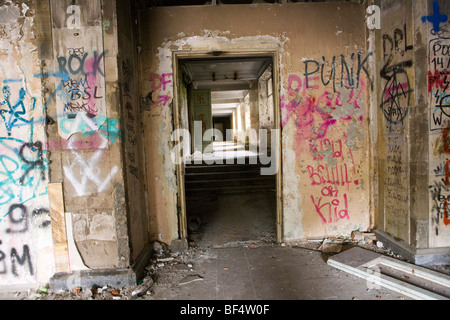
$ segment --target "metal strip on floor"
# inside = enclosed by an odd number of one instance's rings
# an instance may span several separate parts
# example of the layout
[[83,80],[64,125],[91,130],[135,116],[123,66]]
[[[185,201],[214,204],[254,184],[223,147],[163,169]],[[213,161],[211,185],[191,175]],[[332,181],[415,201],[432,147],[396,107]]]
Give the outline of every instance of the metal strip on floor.
[[376,286],[381,286],[416,300],[449,300],[450,294],[450,276],[421,267],[388,257],[357,247],[355,247],[332,257],[328,259],[327,264],[342,271],[367,280],[368,288],[373,288]]

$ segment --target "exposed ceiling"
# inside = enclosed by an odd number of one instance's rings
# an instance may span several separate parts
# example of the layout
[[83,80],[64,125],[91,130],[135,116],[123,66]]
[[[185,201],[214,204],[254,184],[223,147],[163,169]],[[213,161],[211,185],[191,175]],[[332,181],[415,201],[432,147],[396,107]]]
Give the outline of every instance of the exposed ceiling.
[[195,89],[210,89],[213,91],[224,91],[250,89],[252,83],[258,79],[271,63],[272,57],[256,57],[246,58],[242,58],[187,59],[182,61],[190,77],[193,85]]
[[272,63],[272,57],[246,57],[232,58],[220,57],[218,58],[196,59],[184,59],[182,62],[189,77],[192,82],[194,89],[211,89],[212,93],[212,99],[213,115],[226,115],[231,114],[250,89],[253,83],[259,79],[264,72]]
[[[330,0],[136,0],[139,8],[145,8],[163,6],[180,6],[203,5],[224,5],[245,4],[274,3],[280,3],[278,4],[289,3],[316,2],[326,2]],[[365,5],[368,0],[333,0],[333,2],[352,2],[361,4]]]

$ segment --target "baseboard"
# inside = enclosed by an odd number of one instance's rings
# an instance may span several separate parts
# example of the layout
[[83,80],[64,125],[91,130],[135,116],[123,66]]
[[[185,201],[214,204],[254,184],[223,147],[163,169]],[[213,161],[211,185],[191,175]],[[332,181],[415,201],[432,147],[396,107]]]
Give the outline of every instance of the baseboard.
[[442,265],[450,265],[450,247],[440,248],[433,248],[419,249],[412,246],[401,240],[396,239],[387,233],[383,231],[377,230],[373,230],[378,240],[382,242],[385,248],[389,249],[396,255],[398,255],[409,262],[414,264],[423,266]]
[[89,270],[77,271],[70,273],[57,273],[50,279],[49,283],[51,291],[70,290],[77,287],[84,289],[88,288],[90,289],[95,286],[100,287],[108,286],[114,288],[122,288],[136,286],[137,283],[136,274],[133,269],[113,269],[109,270]]

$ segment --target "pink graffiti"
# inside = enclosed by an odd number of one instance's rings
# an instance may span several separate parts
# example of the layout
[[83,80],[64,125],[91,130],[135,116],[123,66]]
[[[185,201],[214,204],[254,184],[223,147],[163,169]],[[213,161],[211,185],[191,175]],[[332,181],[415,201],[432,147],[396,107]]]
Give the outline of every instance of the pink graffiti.
[[88,136],[80,138],[72,137],[68,140],[61,139],[57,140],[53,140],[47,141],[44,147],[44,150],[52,151],[56,151],[69,150],[69,149],[85,151],[90,150],[95,150],[104,148],[105,139],[99,132],[95,132]]
[[155,74],[151,74],[150,76],[151,86],[151,90],[154,91],[161,89],[164,91],[166,90],[168,84],[172,83],[172,80],[166,78],[170,78],[174,75],[172,73],[168,73],[166,74],[161,74],[163,75]]
[[319,216],[324,224],[331,223],[335,223],[340,220],[345,219],[350,220],[347,194],[343,194],[343,203],[344,208],[340,207],[342,204],[342,200],[338,199],[339,195],[339,191],[330,186],[322,188],[318,202],[312,194],[311,199],[314,205],[316,212]]
[[[315,117],[322,123],[318,127],[317,134],[309,136],[309,138],[321,138],[325,137],[330,127],[337,123],[330,111],[324,110],[333,110],[343,106],[342,97],[341,93],[338,91],[334,93],[325,90],[318,98],[312,97],[307,92],[315,89],[319,89],[319,85],[309,85],[309,89],[304,85],[301,77],[296,75],[289,75],[288,84],[287,96],[281,96],[281,108],[283,112],[282,126],[285,127],[288,122],[291,118],[295,118],[295,123],[298,129],[304,129],[310,127],[310,131],[315,127]],[[362,109],[358,102],[363,96],[366,91],[367,87],[365,80],[360,79],[359,89],[345,87],[346,90],[350,90],[349,98],[345,103],[353,105],[355,109]],[[346,121],[352,120],[352,115],[345,117],[340,117],[341,120]],[[318,81],[320,77],[309,77],[308,81]],[[364,117],[360,116],[358,120],[363,121]]]
[[171,101],[171,97],[167,94],[161,93],[161,91],[166,91],[169,84],[172,83],[172,79],[170,78],[174,75],[172,73],[169,73],[165,74],[161,74],[163,75],[155,74],[151,74],[150,77],[151,86],[152,94],[155,92],[159,91],[159,93],[155,101],[151,100],[150,107],[161,106],[165,106]]
[[351,181],[347,164],[339,164],[341,165],[327,166],[329,165],[307,166],[308,173],[312,186],[318,186],[322,185],[329,184],[337,186],[347,186],[348,189],[352,184],[359,186],[359,180],[355,180]]

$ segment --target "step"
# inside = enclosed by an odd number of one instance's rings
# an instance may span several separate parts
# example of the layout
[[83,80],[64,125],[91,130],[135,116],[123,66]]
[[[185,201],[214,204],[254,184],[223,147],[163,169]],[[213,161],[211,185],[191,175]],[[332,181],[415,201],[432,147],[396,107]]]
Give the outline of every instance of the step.
[[240,186],[236,187],[236,186],[221,187],[207,188],[193,188],[185,189],[186,199],[200,193],[224,193],[229,194],[246,192],[247,193],[254,192],[271,191],[275,191],[277,187],[273,184],[264,184],[266,185],[246,186]]
[[215,188],[219,187],[238,186],[252,186],[262,184],[268,184],[272,183],[275,184],[275,179],[271,178],[263,177],[258,177],[254,178],[232,179],[207,180],[201,181],[185,181],[186,189],[191,188]]
[[253,171],[257,171],[261,172],[261,168],[265,167],[261,165],[251,165],[247,164],[245,165],[226,165],[204,166],[196,166],[186,167],[185,169],[185,173],[187,174],[200,173],[205,173],[212,172],[210,173],[232,172],[240,172]]
[[239,179],[250,178],[261,177],[261,172],[259,168],[258,169],[243,171],[218,172],[209,172],[187,173],[185,175],[185,181],[198,181],[211,180],[234,179]]

